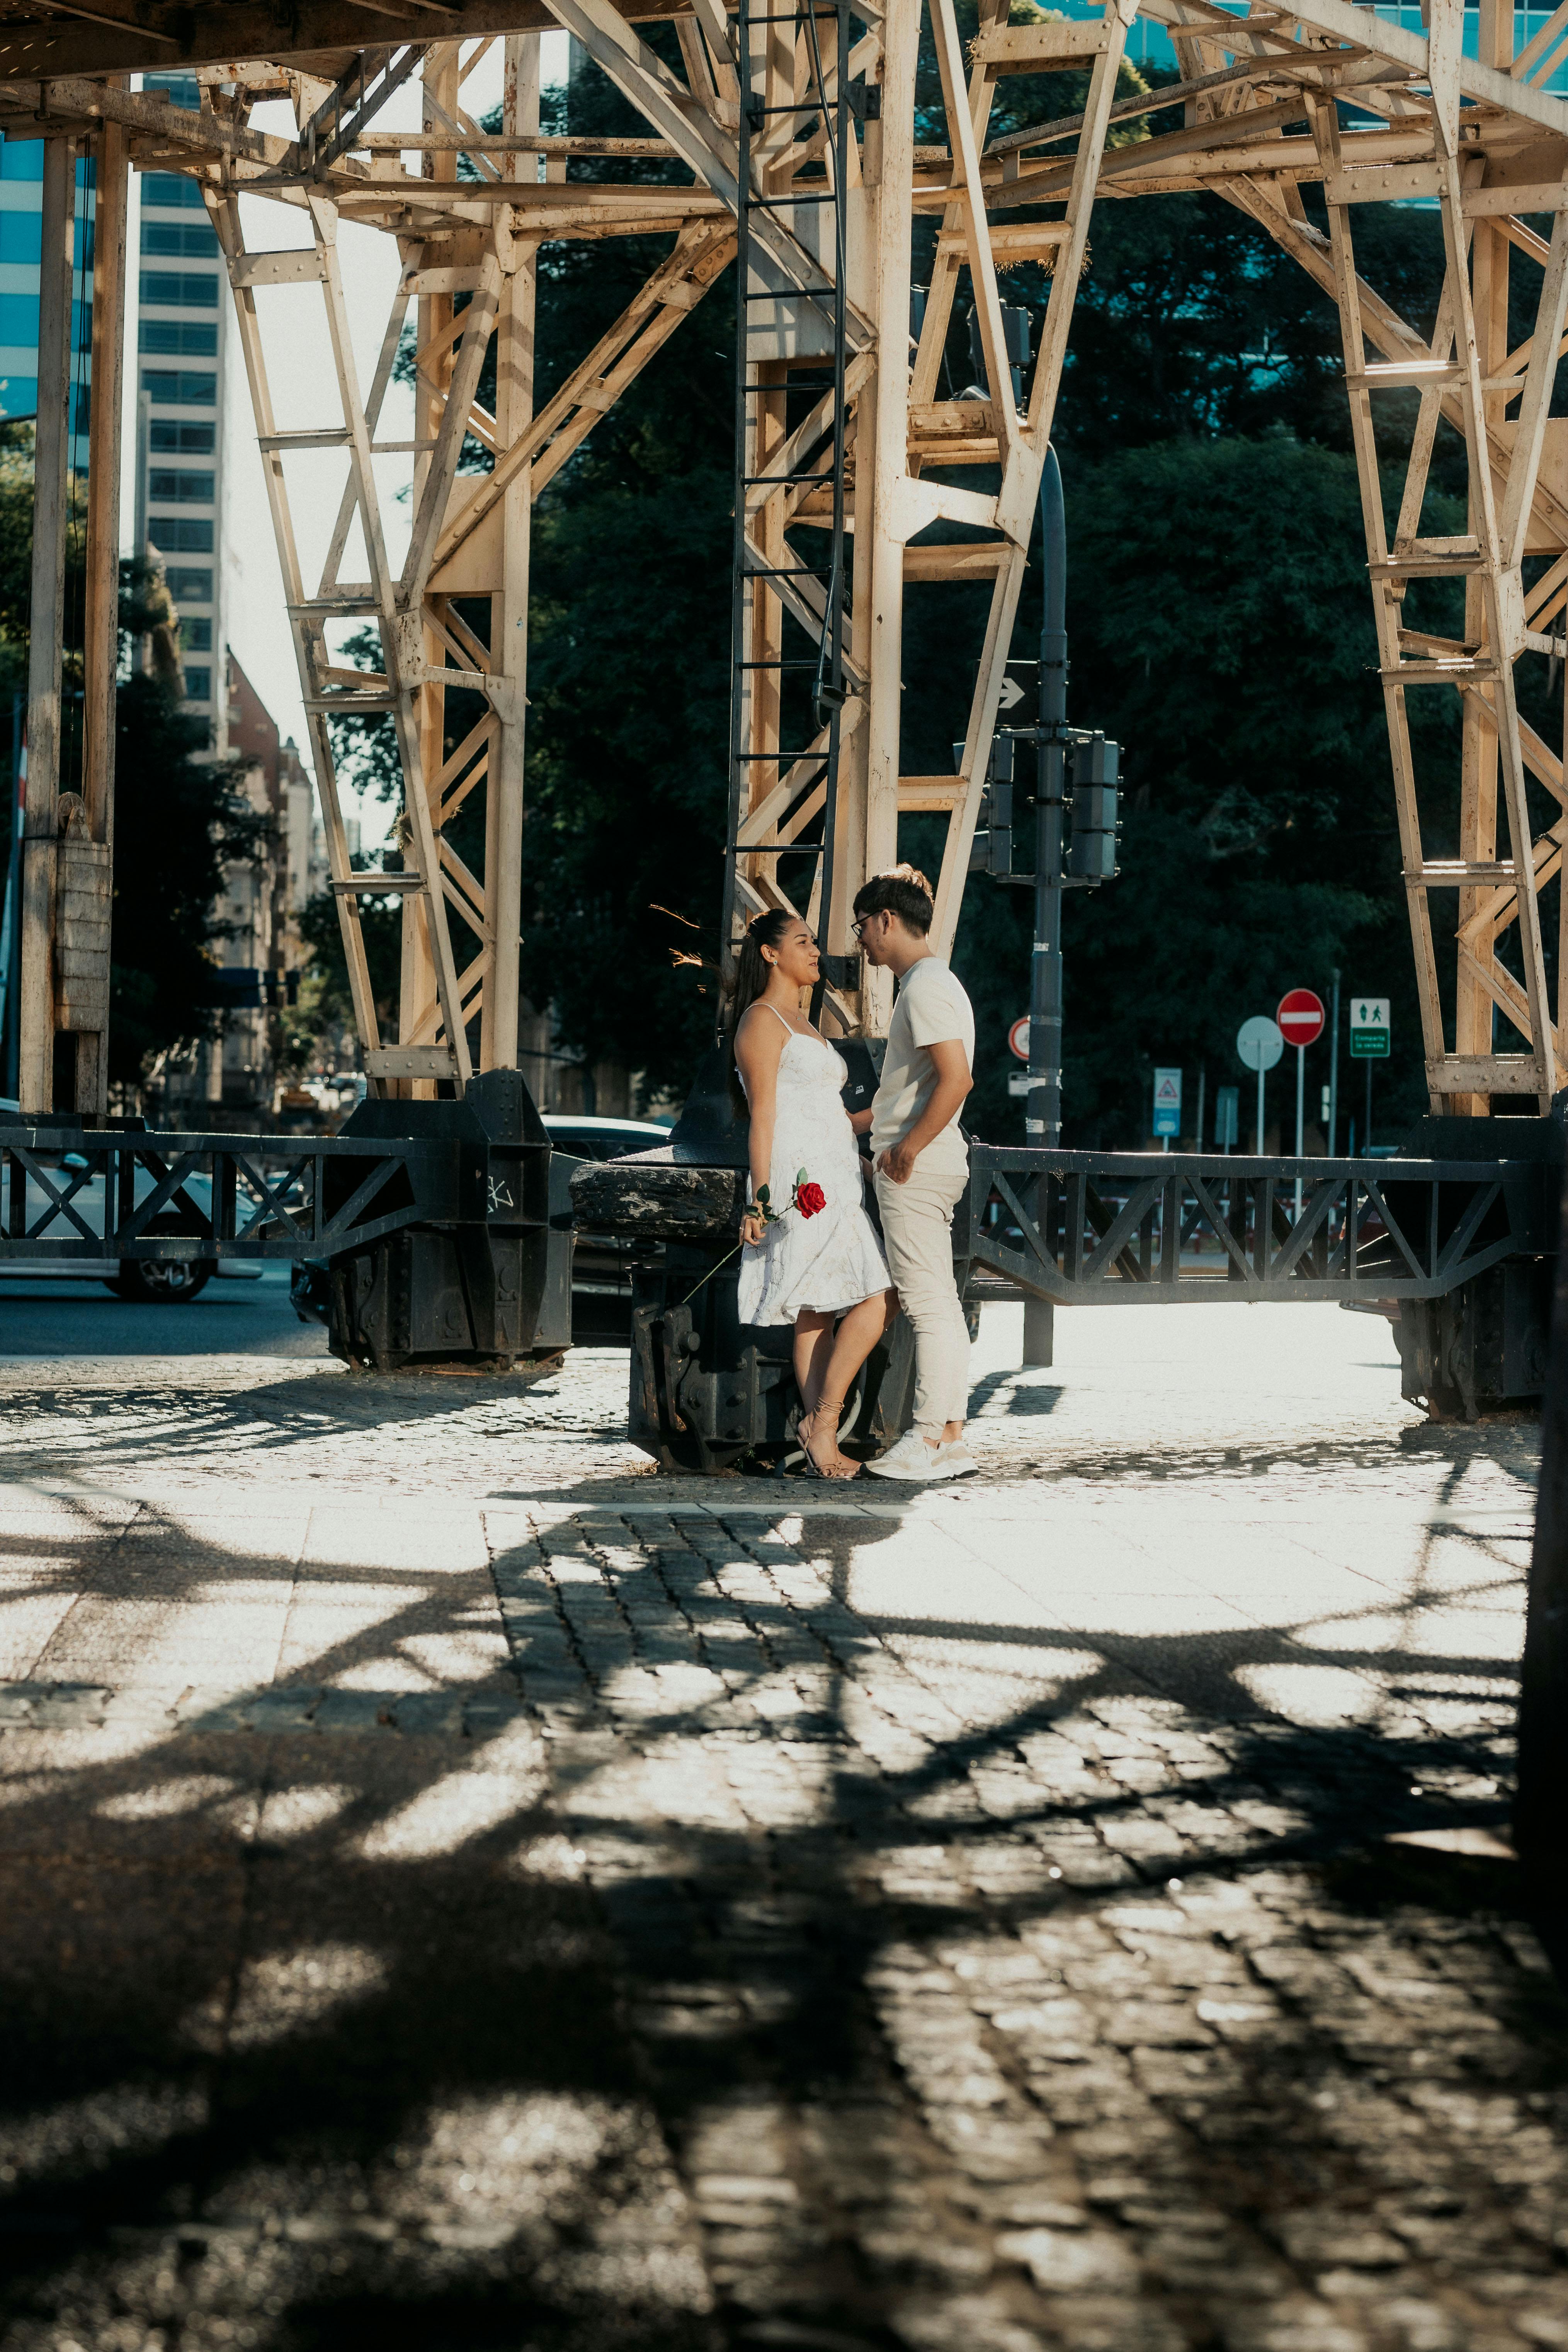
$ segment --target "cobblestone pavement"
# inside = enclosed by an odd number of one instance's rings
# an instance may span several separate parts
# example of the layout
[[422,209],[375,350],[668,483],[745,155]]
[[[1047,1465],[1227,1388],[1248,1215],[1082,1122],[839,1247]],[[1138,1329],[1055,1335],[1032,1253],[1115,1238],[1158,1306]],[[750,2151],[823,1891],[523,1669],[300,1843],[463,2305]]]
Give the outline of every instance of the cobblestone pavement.
[[975,1363],[981,1479],[941,1492],[657,1476],[621,1440],[625,1357],[586,1354],[533,1391],[458,1380],[363,1383],[312,1356],[0,1361],[0,2336],[7,2352],[325,2352],[370,2342],[395,2352],[1494,2352],[1568,2345],[1562,2002],[1500,1845],[1534,1453],[1528,1422],[1438,1432],[1401,1404],[1384,1324],[1295,1307],[1062,1318],[1058,1370],[1017,1374],[1018,1310],[988,1309]]

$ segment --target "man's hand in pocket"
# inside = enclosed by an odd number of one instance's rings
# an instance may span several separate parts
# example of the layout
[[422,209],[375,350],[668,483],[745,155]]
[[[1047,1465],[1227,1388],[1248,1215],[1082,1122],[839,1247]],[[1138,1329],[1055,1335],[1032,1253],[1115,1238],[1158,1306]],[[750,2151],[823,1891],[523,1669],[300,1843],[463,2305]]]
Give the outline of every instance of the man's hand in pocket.
[[878,1171],[887,1175],[891,1181],[900,1185],[907,1182],[913,1171],[918,1155],[906,1139],[885,1150],[876,1162]]

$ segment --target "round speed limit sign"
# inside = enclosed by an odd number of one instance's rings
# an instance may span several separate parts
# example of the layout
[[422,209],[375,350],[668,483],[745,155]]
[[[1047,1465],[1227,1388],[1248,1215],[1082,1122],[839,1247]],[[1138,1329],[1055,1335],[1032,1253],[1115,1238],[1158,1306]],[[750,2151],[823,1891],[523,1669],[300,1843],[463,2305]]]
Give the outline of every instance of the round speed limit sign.
[[1008,1045],[1015,1056],[1026,1063],[1029,1057],[1029,1042],[1031,1024],[1031,1017],[1026,1015],[1013,1023],[1008,1033]]

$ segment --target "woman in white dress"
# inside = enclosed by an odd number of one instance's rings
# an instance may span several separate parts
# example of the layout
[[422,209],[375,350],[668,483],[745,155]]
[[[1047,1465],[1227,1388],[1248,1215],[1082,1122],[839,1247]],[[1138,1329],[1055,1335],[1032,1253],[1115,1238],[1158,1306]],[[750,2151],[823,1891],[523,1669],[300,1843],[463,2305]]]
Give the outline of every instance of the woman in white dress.
[[765,1185],[771,1220],[754,1204],[742,1219],[739,1308],[742,1323],[795,1326],[794,1361],[802,1402],[801,1439],[810,1463],[823,1476],[852,1478],[860,1467],[838,1450],[837,1433],[847,1387],[896,1313],[897,1302],[882,1252],[865,1210],[858,1147],[840,1097],[848,1073],[839,1055],[799,1011],[801,994],[818,980],[819,950],[805,920],[773,909],[751,923],[741,950],[731,1035],[735,1075],[750,1119],[751,1197],[756,1205]]

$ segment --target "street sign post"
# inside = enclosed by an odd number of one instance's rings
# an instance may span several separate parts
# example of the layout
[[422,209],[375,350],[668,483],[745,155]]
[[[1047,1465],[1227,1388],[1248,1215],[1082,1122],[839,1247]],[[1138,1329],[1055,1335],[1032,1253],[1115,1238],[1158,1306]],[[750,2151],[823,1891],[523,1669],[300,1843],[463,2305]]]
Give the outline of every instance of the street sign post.
[[1162,1139],[1163,1149],[1168,1150],[1170,1139],[1173,1136],[1179,1138],[1181,1129],[1182,1071],[1178,1068],[1155,1068],[1153,1075],[1153,1134]]
[[1216,1091],[1215,1125],[1215,1140],[1217,1146],[1227,1153],[1237,1144],[1239,1129],[1239,1088],[1235,1086],[1220,1086]]
[[1390,1001],[1385,998],[1352,997],[1350,1005],[1350,1054],[1365,1062],[1366,1105],[1363,1151],[1372,1142],[1372,1092],[1373,1061],[1389,1056],[1391,1048]]
[[1355,1058],[1385,1058],[1391,1052],[1390,1002],[1387,998],[1352,998],[1350,1011],[1350,1053]]
[[[1325,1024],[1325,1009],[1321,999],[1311,991],[1300,988],[1287,992],[1277,1011],[1276,1021],[1287,1043],[1295,1045],[1298,1054],[1296,1118],[1296,1156],[1300,1160],[1304,1151],[1304,1050],[1321,1035]],[[1301,1211],[1302,1183],[1299,1175],[1294,1186],[1294,1212],[1299,1219]]]
[[1255,1150],[1259,1158],[1264,1154],[1264,1077],[1266,1072],[1277,1066],[1282,1055],[1284,1041],[1278,1024],[1266,1015],[1255,1015],[1244,1022],[1237,1035],[1237,1052],[1244,1066],[1258,1074]]
[[1325,1010],[1321,1001],[1311,990],[1296,989],[1286,992],[1277,1011],[1276,1021],[1286,1043],[1302,1050],[1316,1041],[1325,1027]]

